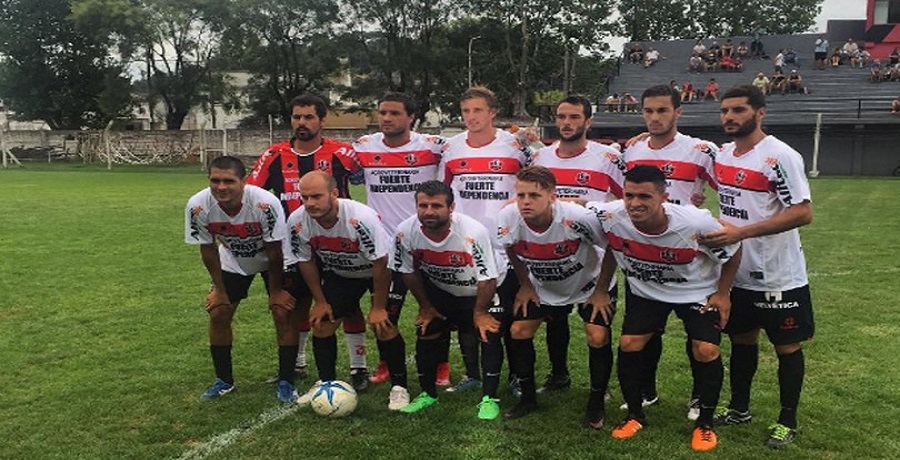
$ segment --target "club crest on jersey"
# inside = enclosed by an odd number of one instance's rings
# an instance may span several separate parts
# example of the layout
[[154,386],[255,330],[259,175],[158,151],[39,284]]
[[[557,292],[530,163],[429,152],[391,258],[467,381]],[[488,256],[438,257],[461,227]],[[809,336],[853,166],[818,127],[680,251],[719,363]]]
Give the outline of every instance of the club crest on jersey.
[[495,171],[496,172],[501,170],[503,166],[503,164],[502,160],[498,159],[494,159],[489,162],[488,166],[491,171]]
[[504,236],[508,234],[509,234],[509,228],[507,227],[500,227],[498,230],[498,236]]
[[568,245],[564,242],[559,242],[561,243],[557,243],[554,247],[554,253],[557,255],[566,255],[568,252]]
[[191,207],[190,213],[192,216],[196,216],[200,214],[203,211],[204,207],[199,205],[192,208]]
[[303,227],[301,222],[297,222],[296,224],[292,226],[293,232],[293,233],[298,234],[300,233]]
[[330,168],[330,162],[327,160],[319,160],[316,165],[319,170],[324,171],[328,171]]
[[670,177],[675,171],[675,167],[672,163],[667,163],[661,167],[660,170],[664,173],[666,177]]
[[376,163],[380,163],[382,162],[382,158],[381,155],[376,155],[373,157],[373,161]]
[[260,207],[258,208],[264,211],[268,211],[270,209],[270,205],[267,203],[258,203],[258,205],[256,206]]
[[454,253],[449,255],[449,262],[451,266],[462,266],[466,265],[465,260],[461,255]]
[[742,184],[746,178],[746,174],[743,170],[739,170],[735,175],[735,183],[738,185]]
[[409,153],[411,154],[406,155],[405,160],[408,165],[412,166],[416,164],[417,164],[418,160],[417,156],[413,153]]
[[576,182],[582,185],[589,183],[591,177],[589,173],[584,171],[580,171],[576,176]]
[[667,249],[662,251],[661,251],[660,255],[661,259],[667,262],[671,263],[675,261],[676,259],[676,255],[673,250]]
[[341,249],[345,251],[347,251],[351,248],[351,244],[349,240],[345,239],[341,239],[340,244]]

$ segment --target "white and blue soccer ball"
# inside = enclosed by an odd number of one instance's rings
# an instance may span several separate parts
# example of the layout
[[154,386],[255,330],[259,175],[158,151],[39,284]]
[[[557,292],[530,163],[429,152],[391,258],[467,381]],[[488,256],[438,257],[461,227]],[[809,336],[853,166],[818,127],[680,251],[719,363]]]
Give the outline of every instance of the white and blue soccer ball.
[[351,385],[343,381],[336,380],[334,381],[326,381],[319,384],[314,393],[310,403],[313,410],[318,414],[325,417],[337,418],[346,416],[351,414],[357,406],[358,400],[356,391]]

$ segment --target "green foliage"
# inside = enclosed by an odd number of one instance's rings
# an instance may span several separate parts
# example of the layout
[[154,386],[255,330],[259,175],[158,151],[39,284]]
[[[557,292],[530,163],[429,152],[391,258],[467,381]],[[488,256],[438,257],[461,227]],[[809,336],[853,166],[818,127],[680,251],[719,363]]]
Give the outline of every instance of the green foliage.
[[0,94],[9,108],[15,111],[21,119],[43,119],[54,129],[101,128],[109,120],[127,112],[132,104],[127,91],[122,92],[125,83],[124,66],[111,59],[108,47],[71,20],[71,12],[68,0],[48,0],[40,2],[25,0],[1,0],[0,5],[0,78]]

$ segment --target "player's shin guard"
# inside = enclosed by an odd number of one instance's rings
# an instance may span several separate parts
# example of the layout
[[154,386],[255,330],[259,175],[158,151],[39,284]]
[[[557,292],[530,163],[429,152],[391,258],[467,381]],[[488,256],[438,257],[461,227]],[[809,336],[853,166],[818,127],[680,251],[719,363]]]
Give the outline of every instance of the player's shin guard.
[[721,390],[724,374],[723,364],[720,356],[714,360],[707,362],[702,362],[696,361],[696,375],[698,380],[694,385],[699,391],[698,395],[700,400],[700,414],[697,420],[697,426],[712,426],[713,422],[714,412],[718,403],[719,395]]
[[605,396],[611,374],[613,358],[611,345],[609,344],[598,348],[588,346],[589,356],[590,388],[591,392],[598,392]]
[[644,348],[644,352],[647,360],[647,368],[646,379],[642,387],[642,396],[648,399],[657,395],[656,383],[658,366],[661,358],[662,350],[662,336],[659,334],[654,334],[647,343]]
[[700,392],[699,383],[698,368],[697,370],[698,361],[694,358],[693,353],[692,341],[689,336],[685,342],[685,349],[691,369],[692,379],[692,387],[691,398],[699,398]]
[[515,367],[516,363],[513,354],[513,348],[512,341],[513,341],[509,327],[505,327],[504,329],[502,338],[504,345],[505,350],[509,376],[511,381],[515,377],[517,377],[517,373]]
[[234,380],[232,370],[232,359],[231,355],[232,345],[210,345],[209,348],[215,371],[216,377],[227,383],[233,384]]
[[[437,357],[437,363],[445,362],[449,362],[449,352],[451,340],[452,338],[450,329],[448,328],[442,332],[440,336],[437,340],[441,343],[440,351]],[[462,349],[462,344],[460,341],[460,346]]]
[[418,339],[416,345],[416,361],[420,386],[423,391],[432,397],[437,398],[437,394],[435,382],[438,360],[441,355],[442,348],[446,343],[439,339],[428,340]]
[[560,316],[554,318],[547,323],[546,334],[546,339],[549,358],[551,365],[551,373],[555,376],[565,376],[569,375],[567,364],[567,358],[570,339],[570,332],[568,316]]
[[479,339],[476,331],[472,328],[460,328],[458,332],[459,345],[462,357],[466,370],[466,375],[474,379],[480,378],[479,363]]
[[316,365],[319,376],[319,380],[324,381],[331,381],[336,380],[336,373],[335,369],[337,356],[337,342],[335,334],[325,338],[313,337],[313,350],[316,361]]
[[628,407],[628,416],[637,419],[643,423],[645,417],[642,406],[642,400],[641,389],[644,379],[647,360],[643,355],[643,350],[632,352],[626,352],[619,348],[618,353],[617,368],[621,391]]
[[510,343],[511,349],[511,356],[515,363],[516,373],[520,382],[522,394],[520,401],[525,402],[536,402],[536,388],[534,376],[535,358],[535,352],[533,338],[523,339],[516,339],[512,338]]
[[386,341],[378,341],[379,349],[383,349],[390,374],[391,386],[400,386],[406,388],[408,384],[407,379],[408,381],[405,358],[405,342],[402,336],[398,334],[397,336],[390,340]]
[[797,427],[796,412],[799,403],[805,372],[805,361],[803,349],[799,349],[793,353],[782,355],[778,355],[779,364],[778,369],[778,375],[780,391],[781,412],[779,416],[778,423],[794,429]]
[[293,384],[295,380],[294,370],[295,360],[298,353],[298,346],[278,346],[278,358],[279,368],[278,375],[279,381],[283,380]]
[[487,342],[481,342],[481,349],[482,385],[483,395],[493,398],[497,398],[497,395],[503,359],[503,347],[500,333],[486,332]]
[[739,411],[749,411],[750,396],[752,381],[758,366],[758,358],[759,349],[758,344],[748,345],[732,344],[732,352],[730,360],[730,374],[731,396],[729,407]]

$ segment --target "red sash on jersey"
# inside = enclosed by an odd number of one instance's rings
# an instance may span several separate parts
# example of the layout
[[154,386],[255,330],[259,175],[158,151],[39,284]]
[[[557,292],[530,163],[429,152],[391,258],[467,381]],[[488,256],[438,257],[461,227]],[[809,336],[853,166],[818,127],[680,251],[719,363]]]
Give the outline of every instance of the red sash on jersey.
[[515,158],[493,157],[476,157],[472,158],[460,158],[449,161],[446,166],[448,177],[464,174],[515,174],[520,170],[522,166],[519,160]]
[[431,151],[432,150],[415,150],[400,152],[382,152],[378,151],[364,152],[356,152],[357,159],[364,167],[371,168],[393,168],[418,167],[436,164],[440,162],[440,156]]
[[718,182],[722,184],[753,191],[762,192],[774,191],[773,185],[767,176],[761,172],[753,170],[735,167],[719,163],[715,165]]
[[607,232],[609,243],[612,249],[630,257],[645,261],[673,265],[688,264],[697,256],[698,250],[691,248],[673,248],[658,246],[651,244],[625,239],[612,233]]

